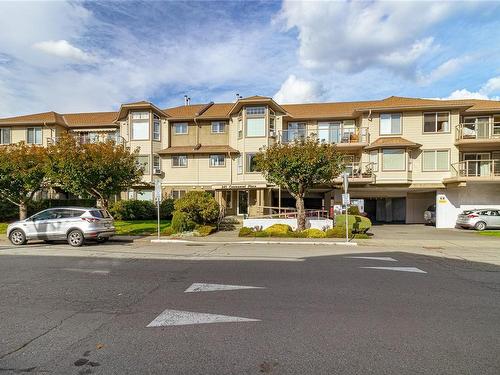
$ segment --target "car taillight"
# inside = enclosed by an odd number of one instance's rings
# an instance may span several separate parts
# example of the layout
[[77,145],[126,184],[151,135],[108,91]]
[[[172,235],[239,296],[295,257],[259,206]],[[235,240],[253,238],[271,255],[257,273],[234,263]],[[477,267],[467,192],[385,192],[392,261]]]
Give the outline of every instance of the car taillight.
[[466,216],[469,218],[476,218],[479,216],[475,214],[470,214]]
[[96,218],[82,217],[81,219],[87,222],[91,223],[95,223],[100,221],[100,219]]

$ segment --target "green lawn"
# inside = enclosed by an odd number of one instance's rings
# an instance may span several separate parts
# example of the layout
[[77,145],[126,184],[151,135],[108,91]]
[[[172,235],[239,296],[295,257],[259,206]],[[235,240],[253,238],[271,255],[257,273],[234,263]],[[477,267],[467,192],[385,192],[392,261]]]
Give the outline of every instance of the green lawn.
[[[136,221],[115,221],[116,234],[121,235],[146,235],[155,234],[157,231],[157,220],[138,220]],[[170,220],[162,220],[160,224],[161,231],[163,232],[166,228],[170,226],[171,222]],[[8,223],[0,223],[0,234],[5,234]]]
[[484,231],[478,232],[480,235],[496,237],[500,237],[500,230],[486,230],[488,231]]

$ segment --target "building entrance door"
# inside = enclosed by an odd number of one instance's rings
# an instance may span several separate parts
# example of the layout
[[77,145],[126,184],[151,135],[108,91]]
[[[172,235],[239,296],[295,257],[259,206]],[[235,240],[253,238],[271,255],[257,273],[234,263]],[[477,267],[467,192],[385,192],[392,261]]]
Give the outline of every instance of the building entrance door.
[[248,213],[249,196],[249,192],[245,190],[240,190],[239,189],[238,194],[237,215],[247,215]]

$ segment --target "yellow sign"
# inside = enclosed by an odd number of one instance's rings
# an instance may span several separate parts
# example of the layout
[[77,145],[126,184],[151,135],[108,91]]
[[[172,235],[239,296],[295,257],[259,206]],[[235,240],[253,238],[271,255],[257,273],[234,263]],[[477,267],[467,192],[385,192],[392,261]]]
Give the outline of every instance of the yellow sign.
[[439,195],[438,198],[438,203],[442,204],[446,204],[447,202],[446,196],[442,195]]

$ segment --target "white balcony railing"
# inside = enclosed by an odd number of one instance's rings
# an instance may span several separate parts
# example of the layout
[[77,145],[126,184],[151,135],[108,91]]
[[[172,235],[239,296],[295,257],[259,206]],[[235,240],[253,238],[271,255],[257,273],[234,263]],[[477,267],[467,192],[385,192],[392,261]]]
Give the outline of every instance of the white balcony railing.
[[345,165],[345,172],[347,172],[350,178],[369,178],[373,177],[374,167],[374,163],[370,162],[367,163],[363,162],[346,162]]
[[333,127],[323,127],[288,129],[282,130],[280,139],[282,143],[289,143],[309,137],[317,138],[321,141],[328,143],[340,144],[359,143],[369,143],[369,133],[367,127],[355,128],[345,128],[343,129],[337,126]]
[[487,178],[500,178],[500,159],[488,159],[484,160],[466,160],[456,163],[452,164],[453,171],[457,177],[462,177]]
[[[77,141],[78,143],[83,144],[87,144],[103,142],[113,142],[118,145],[126,145],[126,140],[121,136],[116,134],[110,133],[89,134],[85,133],[81,133],[79,134],[73,134],[73,136]],[[62,137],[51,137],[47,139],[48,146],[49,145],[57,144]]]
[[500,122],[488,122],[484,121],[484,122],[467,123],[463,123],[456,126],[456,140],[474,139],[481,140],[485,140],[497,138],[500,139]]

